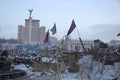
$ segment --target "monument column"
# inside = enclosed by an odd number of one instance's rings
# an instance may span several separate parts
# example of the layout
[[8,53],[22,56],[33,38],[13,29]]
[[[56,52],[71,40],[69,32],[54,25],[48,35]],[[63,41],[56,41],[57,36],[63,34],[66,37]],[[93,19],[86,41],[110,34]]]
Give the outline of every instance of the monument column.
[[28,9],[28,10],[30,14],[29,19],[30,23],[29,21],[30,24],[29,29],[29,43],[33,42],[32,41],[31,37],[32,29],[31,31],[32,23],[32,17],[31,16],[33,9]]

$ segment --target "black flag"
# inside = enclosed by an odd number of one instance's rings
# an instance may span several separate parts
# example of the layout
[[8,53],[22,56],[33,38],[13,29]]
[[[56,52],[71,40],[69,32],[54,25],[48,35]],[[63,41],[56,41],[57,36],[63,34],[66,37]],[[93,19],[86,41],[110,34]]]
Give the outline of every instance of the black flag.
[[48,30],[45,37],[44,43],[48,43],[49,39],[49,30]]
[[120,36],[120,33],[118,33],[117,36]]
[[69,30],[67,33],[67,36],[70,35],[76,26],[75,22],[74,21],[73,19]]

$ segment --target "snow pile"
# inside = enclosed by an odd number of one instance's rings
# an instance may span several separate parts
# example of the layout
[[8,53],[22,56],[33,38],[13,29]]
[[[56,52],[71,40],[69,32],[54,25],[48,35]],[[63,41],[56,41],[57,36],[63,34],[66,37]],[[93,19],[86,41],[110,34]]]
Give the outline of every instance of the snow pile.
[[75,79],[76,75],[75,73],[69,73],[66,69],[65,73],[62,73],[61,76],[61,80],[80,80],[76,78]]
[[[94,61],[92,56],[90,55],[86,55],[85,57],[84,55],[82,59],[78,59],[80,60],[76,63],[80,65],[80,71],[77,73],[69,73],[67,69],[64,73],[60,73],[60,76],[57,75],[59,74],[53,75],[48,73],[50,72],[45,71],[47,72],[46,75],[41,75],[41,72],[32,72],[31,73],[32,69],[31,67],[27,67],[27,66],[23,64],[17,65],[15,65],[15,69],[19,69],[27,71],[28,74],[32,73],[34,75],[30,76],[30,79],[28,80],[59,80],[60,77],[60,80],[111,80],[117,78],[119,78],[120,74],[120,63],[114,63],[114,65],[104,65],[100,62],[96,61]],[[43,62],[50,62],[48,61],[52,60],[52,58],[48,58],[44,57],[42,59]]]
[[[57,63],[57,60],[56,60],[52,58],[42,57],[42,62],[48,62],[53,61],[50,63]],[[52,59],[53,59],[53,60],[52,61]]]
[[22,64],[18,65],[13,65],[14,69],[17,69],[26,71],[28,75],[31,75],[32,73],[32,67],[28,65]]
[[80,70],[76,77],[77,78],[83,80],[111,80],[119,77],[120,75],[120,63],[114,63],[114,65],[105,65],[100,62],[96,61],[93,60],[91,55],[85,55],[87,56],[83,56],[83,58],[79,60],[78,64],[80,64]]
[[91,76],[90,72],[91,74],[92,72],[92,62],[93,60],[91,55],[86,55],[85,57],[84,55],[82,59],[79,59],[78,64],[80,65],[80,69],[78,75],[77,73],[76,78],[83,80],[89,80]]
[[78,63],[80,66],[80,68],[84,69],[88,69],[92,68],[93,58],[91,55],[86,55],[85,57],[84,55],[82,59],[79,59]]
[[85,57],[84,55],[82,59],[79,59],[78,64],[85,64],[83,63],[91,64],[92,59],[92,55],[86,55]]

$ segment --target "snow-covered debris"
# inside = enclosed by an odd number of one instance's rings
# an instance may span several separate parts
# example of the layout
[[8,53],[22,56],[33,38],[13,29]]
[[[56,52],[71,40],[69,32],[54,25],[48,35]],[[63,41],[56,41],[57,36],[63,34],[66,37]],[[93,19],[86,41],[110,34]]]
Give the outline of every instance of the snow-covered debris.
[[[76,63],[80,65],[80,71],[77,73],[69,73],[68,70],[64,70],[66,71],[64,73],[60,73],[60,77],[56,76],[57,74],[56,72],[56,75],[50,74],[49,71],[46,71],[46,75],[41,75],[41,72],[31,72],[32,70],[32,68],[27,66],[23,64],[17,65],[15,65],[15,69],[19,69],[27,71],[27,73],[31,73],[34,75],[30,76],[30,79],[28,80],[34,80],[32,79],[37,80],[59,80],[58,78],[60,78],[60,80],[114,80],[112,79],[118,78],[118,80],[119,80],[120,72],[120,63],[114,63],[114,65],[105,65],[98,61],[94,61],[92,56],[90,55],[87,55],[83,56],[83,58],[79,59],[80,60]],[[52,60],[53,60],[53,63],[55,63],[58,61],[52,58],[42,57],[42,62],[48,62]]]
[[79,63],[80,65],[80,71],[77,75],[76,77],[82,80],[84,79],[89,80],[111,80],[114,78],[110,75],[113,73],[113,66],[109,65],[105,65],[100,62],[96,61],[94,61],[92,56],[90,55],[86,55],[85,57],[84,55],[82,59],[79,59],[78,65]]
[[29,76],[32,72],[32,67],[28,66],[30,65],[21,64],[19,65],[13,65],[14,69],[17,69],[26,71]]
[[[57,63],[57,60],[53,59],[54,58],[42,57],[42,62],[50,62],[52,60],[52,62],[51,63]],[[53,60],[52,59],[53,59]]]
[[84,55],[82,59],[79,59],[78,64],[83,64],[84,63],[91,64],[92,59],[92,55],[86,55],[85,57]]

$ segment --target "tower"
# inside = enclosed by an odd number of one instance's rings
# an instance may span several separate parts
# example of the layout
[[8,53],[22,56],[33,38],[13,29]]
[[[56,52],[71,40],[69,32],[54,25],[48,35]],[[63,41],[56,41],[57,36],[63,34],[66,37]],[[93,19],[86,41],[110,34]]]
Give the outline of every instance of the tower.
[[30,20],[29,25],[30,25],[29,28],[29,43],[31,43],[31,32],[32,20],[31,14],[32,14],[33,9],[28,9],[29,13],[30,11],[29,22]]
[[27,19],[25,19],[25,26],[18,26],[18,40],[24,43],[32,44],[30,43],[34,44],[39,43],[43,43],[44,38],[45,34],[45,30],[46,28],[42,26],[43,27],[38,27],[40,26],[39,22],[40,24],[40,20],[34,19],[32,19],[32,15],[31,17],[33,10],[34,9],[28,9],[29,13],[29,18]]

